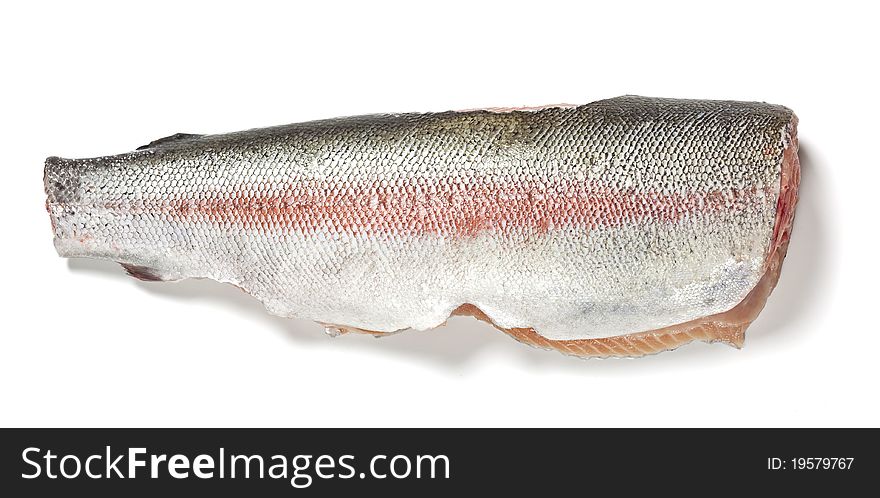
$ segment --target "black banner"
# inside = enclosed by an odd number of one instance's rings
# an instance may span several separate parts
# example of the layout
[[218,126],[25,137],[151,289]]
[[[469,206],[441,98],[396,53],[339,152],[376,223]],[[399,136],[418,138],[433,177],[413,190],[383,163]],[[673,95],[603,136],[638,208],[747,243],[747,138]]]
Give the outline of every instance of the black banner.
[[2,429],[2,490],[16,490],[15,496],[47,496],[73,493],[91,496],[135,496],[257,493],[261,496],[316,495],[338,496],[342,493],[380,493],[384,496],[411,496],[415,493],[472,493],[481,491],[548,496],[610,490],[622,493],[668,491],[686,495],[736,491],[765,493],[826,490],[845,495],[848,489],[871,494],[880,463],[880,429],[615,429],[523,429],[107,429]]

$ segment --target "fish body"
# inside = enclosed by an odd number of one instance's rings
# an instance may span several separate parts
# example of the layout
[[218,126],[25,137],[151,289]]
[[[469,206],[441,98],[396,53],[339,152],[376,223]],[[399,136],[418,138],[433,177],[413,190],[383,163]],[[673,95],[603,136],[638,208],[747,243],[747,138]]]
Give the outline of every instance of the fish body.
[[488,321],[524,342],[583,356],[634,356],[673,348],[694,339],[726,341],[737,345],[774,286],[788,242],[798,184],[796,118],[788,108],[762,103],[661,99],[626,96],[582,105],[499,112],[485,110],[420,114],[390,114],[340,118],[218,135],[174,135],[125,154],[87,159],[46,159],[45,184],[57,251],[61,256],[109,259],[122,263],[133,275],[150,280],[206,278],[234,284],[263,302],[271,314],[312,319],[343,331],[365,331],[378,334],[440,326],[452,313],[468,313]]

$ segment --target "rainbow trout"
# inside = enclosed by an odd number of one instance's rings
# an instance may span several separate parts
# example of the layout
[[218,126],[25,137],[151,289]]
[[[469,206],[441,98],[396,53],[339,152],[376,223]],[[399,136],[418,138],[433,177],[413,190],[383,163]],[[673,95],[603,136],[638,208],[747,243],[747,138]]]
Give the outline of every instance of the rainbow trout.
[[761,103],[662,99],[626,96],[579,106],[347,117],[218,135],[180,134],[157,140],[130,153],[89,159],[46,159],[45,190],[58,254],[118,261],[136,278],[165,281],[197,277],[232,283],[261,301],[272,314],[316,320],[336,332],[356,331],[377,334],[441,326],[451,314],[469,314],[489,322],[522,342],[581,356],[637,356],[675,348],[693,340],[720,341],[741,347],[746,327],[756,318],[777,280],[789,240],[799,180],[795,115],[785,107]]

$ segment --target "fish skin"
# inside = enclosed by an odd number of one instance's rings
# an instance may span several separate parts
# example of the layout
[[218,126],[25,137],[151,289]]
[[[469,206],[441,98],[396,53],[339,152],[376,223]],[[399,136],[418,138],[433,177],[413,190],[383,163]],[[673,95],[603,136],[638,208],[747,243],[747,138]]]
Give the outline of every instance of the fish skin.
[[[490,322],[523,342],[582,356],[633,356],[670,349],[695,339],[741,345],[744,328],[754,319],[775,284],[788,241],[797,193],[796,116],[786,107],[760,103],[664,99],[627,96],[587,104],[504,112],[476,111],[347,117],[219,135],[172,135],[126,154],[88,159],[47,158],[44,177],[56,248],[61,256],[103,258],[123,263],[131,275],[155,281],[202,277],[235,284],[264,303],[274,315],[308,318],[340,329],[381,333],[438,327],[453,313],[473,315]],[[719,327],[739,309],[746,318]]]

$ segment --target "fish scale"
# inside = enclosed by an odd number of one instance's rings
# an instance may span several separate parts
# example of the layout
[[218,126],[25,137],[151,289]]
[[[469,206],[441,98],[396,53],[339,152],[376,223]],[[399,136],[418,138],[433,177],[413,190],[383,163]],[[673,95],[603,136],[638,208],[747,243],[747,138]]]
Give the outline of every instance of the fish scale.
[[469,314],[488,321],[523,342],[584,356],[633,356],[672,348],[695,339],[740,344],[742,333],[763,305],[778,276],[791,228],[799,175],[794,114],[785,107],[760,103],[666,99],[627,96],[577,106],[348,117],[218,135],[174,135],[125,154],[87,159],[46,159],[45,182],[56,247],[61,256],[102,258],[120,262],[135,276],[152,280],[207,278],[232,283],[260,300],[274,314],[312,319],[339,329],[379,334],[440,326],[452,314]]

